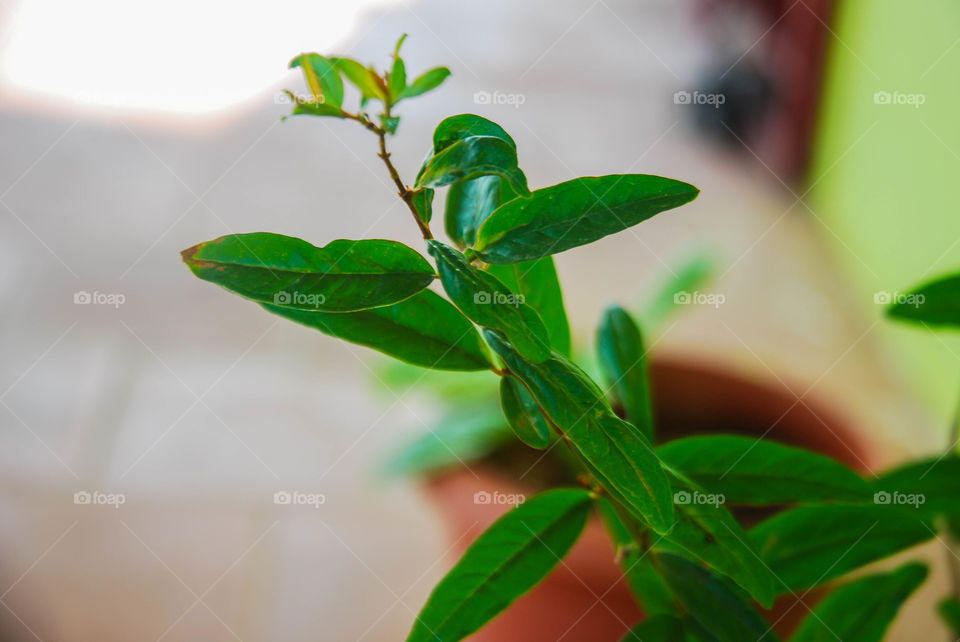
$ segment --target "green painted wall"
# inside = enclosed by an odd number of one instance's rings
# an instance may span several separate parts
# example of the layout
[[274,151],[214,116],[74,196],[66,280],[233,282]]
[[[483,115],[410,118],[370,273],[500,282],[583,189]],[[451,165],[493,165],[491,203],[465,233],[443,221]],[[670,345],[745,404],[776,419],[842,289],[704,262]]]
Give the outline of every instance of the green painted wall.
[[[960,189],[960,0],[840,0],[838,6],[810,175],[810,205],[823,221],[823,237],[833,244],[870,322],[881,317],[882,307],[873,303],[874,292],[901,290],[948,271],[960,271],[960,209],[956,195]],[[904,368],[904,378],[940,421],[948,422],[960,387],[960,332],[934,333],[885,321],[873,331],[889,352],[892,365]],[[900,100],[911,100],[903,95],[918,94],[915,104],[876,104],[875,93],[898,92]]]

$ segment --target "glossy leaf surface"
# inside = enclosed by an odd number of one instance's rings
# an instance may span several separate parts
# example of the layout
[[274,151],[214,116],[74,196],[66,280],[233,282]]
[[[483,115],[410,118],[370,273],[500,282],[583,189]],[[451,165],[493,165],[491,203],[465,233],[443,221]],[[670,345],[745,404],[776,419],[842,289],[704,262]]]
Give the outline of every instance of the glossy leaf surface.
[[586,523],[591,503],[591,494],[580,489],[556,489],[539,494],[507,512],[475,541],[460,560],[435,588],[418,617],[407,642],[456,642],[476,631],[540,581],[556,566],[578,538]]
[[678,470],[710,492],[723,494],[727,502],[750,505],[793,504],[836,501],[869,502],[872,496],[870,485],[850,469],[824,456],[789,446],[748,437],[728,435],[697,436],[676,440],[658,447],[657,452],[666,464]]
[[462,371],[485,370],[492,367],[489,354],[476,329],[457,309],[440,296],[429,290],[425,290],[397,304],[357,312],[331,313],[308,311],[270,305],[263,306],[272,313],[332,336],[377,350],[407,363],[433,369]]
[[532,192],[528,198],[518,198],[504,204],[486,219],[479,231],[475,251],[485,262],[498,264],[532,260],[590,243],[608,235],[627,229],[663,211],[671,209],[693,200],[700,191],[691,185],[672,179],[648,175],[611,175],[598,177],[583,177]]
[[546,448],[550,442],[550,427],[542,415],[535,401],[523,385],[514,377],[507,375],[501,378],[500,387],[500,395],[501,405],[508,423],[518,438],[530,447],[538,449]]
[[537,312],[547,328],[551,346],[566,356],[570,356],[571,344],[571,334],[560,284],[552,257],[546,257],[536,261],[499,266],[489,266],[487,271],[495,276],[513,292],[524,297],[524,302]]
[[606,310],[598,330],[597,343],[600,364],[611,388],[622,405],[627,418],[636,427],[651,441],[654,437],[653,414],[645,351],[640,329],[627,312],[622,307],[614,306]]
[[495,277],[470,265],[460,252],[437,241],[432,240],[428,242],[429,253],[435,258],[444,290],[456,306],[468,317],[481,326],[502,330],[524,355],[533,360],[542,361],[550,356],[550,347],[548,331],[535,311],[524,303]]
[[546,362],[538,363],[525,358],[500,333],[485,331],[486,340],[504,362],[510,372],[524,383],[540,407],[582,456],[593,472],[609,491],[615,493],[629,509],[659,533],[666,533],[673,525],[673,506],[670,485],[662,468],[648,441],[633,427],[618,418],[586,374],[556,351]]
[[396,241],[382,240],[336,240],[323,247],[316,247],[304,240],[271,233],[253,233],[224,236],[182,251],[183,260],[196,276],[257,302],[303,310],[331,312],[355,311],[397,303],[424,289],[433,281],[435,274],[427,261],[416,251]]

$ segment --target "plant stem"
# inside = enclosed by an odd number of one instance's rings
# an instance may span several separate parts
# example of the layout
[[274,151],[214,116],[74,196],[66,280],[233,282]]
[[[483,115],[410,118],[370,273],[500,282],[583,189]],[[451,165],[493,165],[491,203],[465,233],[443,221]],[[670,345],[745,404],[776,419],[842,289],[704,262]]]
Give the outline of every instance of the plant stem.
[[[387,148],[386,140],[387,132],[385,128],[374,123],[362,114],[348,114],[347,117],[355,120],[378,136],[379,144],[379,150],[378,155],[384,163],[391,178],[398,190],[398,195],[406,204],[418,226],[424,240],[431,240],[433,236],[428,224],[421,219],[413,202],[413,191],[402,180],[398,171],[391,161],[391,155]],[[391,118],[391,104],[385,103],[383,116],[385,120]]]

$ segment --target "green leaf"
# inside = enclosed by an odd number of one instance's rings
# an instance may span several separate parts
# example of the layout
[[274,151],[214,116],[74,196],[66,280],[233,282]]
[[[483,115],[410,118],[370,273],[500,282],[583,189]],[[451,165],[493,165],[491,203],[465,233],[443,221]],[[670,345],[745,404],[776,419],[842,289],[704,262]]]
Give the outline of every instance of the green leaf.
[[412,84],[406,87],[397,100],[415,97],[430,91],[442,84],[451,73],[449,69],[445,67],[438,67],[429,70],[415,79]]
[[411,475],[421,476],[432,475],[445,470],[458,468],[483,458],[511,439],[511,432],[504,424],[501,412],[497,408],[483,407],[462,407],[429,427],[428,432],[407,443],[392,453],[385,467],[387,475]]
[[501,377],[500,388],[500,398],[503,411],[508,423],[518,438],[524,443],[533,448],[544,449],[549,445],[551,435],[549,425],[543,417],[535,401],[521,383],[514,377],[508,375]]
[[342,109],[333,105],[324,103],[316,103],[308,102],[291,92],[286,92],[294,105],[291,115],[303,115],[323,117],[330,117],[345,118],[346,114]]
[[887,315],[894,319],[937,326],[960,327],[960,273],[936,279],[914,289],[906,295],[884,293],[888,298],[898,297],[887,309]]
[[616,306],[607,309],[599,327],[597,341],[600,364],[611,387],[623,406],[627,419],[643,433],[651,441],[654,437],[654,427],[650,389],[644,345],[639,328],[624,309]]
[[960,639],[960,601],[954,598],[946,598],[938,603],[937,611],[943,621],[954,636]]
[[666,533],[673,525],[673,506],[670,485],[662,468],[648,441],[634,428],[616,416],[592,381],[575,365],[556,351],[542,364],[526,359],[499,333],[487,330],[483,333],[487,341],[504,362],[509,371],[523,382],[547,417],[561,430],[568,441],[580,454],[598,480],[628,508],[658,533]]
[[395,134],[399,124],[400,120],[400,116],[393,116],[387,117],[382,114],[378,116],[381,124],[381,125],[387,132],[391,134]]
[[796,504],[836,501],[863,502],[871,499],[871,486],[855,473],[842,465],[824,456],[777,443],[739,436],[719,435],[715,436],[697,436],[676,440],[659,447],[656,451],[666,465],[679,471],[710,492],[724,495],[726,502],[751,505]]
[[385,97],[384,93],[378,82],[375,72],[353,59],[342,57],[331,57],[330,61],[351,83],[359,89],[364,100],[375,99],[383,101]]
[[954,518],[960,515],[960,459],[956,456],[946,456],[917,461],[886,473],[872,482],[875,503],[900,506],[928,517],[943,515]]
[[674,613],[674,607],[672,595],[657,574],[651,563],[651,558],[647,553],[642,553],[610,501],[604,497],[599,497],[595,503],[609,535],[616,548],[618,561],[627,584],[644,613],[648,616],[663,613]]
[[564,307],[561,287],[552,257],[546,257],[536,261],[499,266],[489,266],[487,271],[495,276],[513,292],[524,297],[524,303],[532,307],[539,315],[547,328],[552,347],[566,356],[570,356],[571,344],[570,328]]
[[689,614],[721,642],[739,642],[761,640],[775,642],[776,636],[755,609],[722,580],[696,564],[685,559],[671,554],[657,554],[657,566],[664,581]]
[[485,262],[499,264],[531,260],[590,243],[610,234],[624,230],[657,214],[693,200],[699,192],[694,186],[672,179],[648,175],[610,175],[599,177],[583,177],[534,191],[528,198],[515,199],[501,206],[484,222],[479,231],[475,251]]
[[408,34],[404,33],[399,38],[397,42],[393,54],[394,59],[399,56],[400,49],[408,36]]
[[525,176],[518,166],[516,149],[498,137],[488,136],[473,136],[456,142],[431,157],[422,169],[416,180],[415,186],[440,187],[486,175],[498,175],[509,181],[516,192],[523,195],[530,194]]
[[864,577],[832,590],[802,622],[791,638],[791,642],[833,642],[838,639],[847,642],[881,642],[887,629],[895,618],[902,604],[923,582],[927,575],[927,568],[922,564],[914,562],[902,566],[891,572],[872,575]]
[[330,60],[316,53],[304,53],[294,58],[289,64],[290,69],[300,67],[313,97],[310,103],[321,103],[339,108],[342,104],[343,98],[343,84],[337,68]]
[[397,303],[424,289],[433,281],[435,274],[427,261],[416,251],[398,242],[385,240],[336,240],[323,247],[316,247],[301,239],[271,233],[231,234],[182,251],[183,260],[196,276],[254,301],[303,310],[331,312],[354,311]]
[[623,637],[621,642],[687,642],[688,638],[682,620],[670,615],[659,615],[649,618],[637,625]]
[[407,363],[432,369],[462,371],[486,370],[492,367],[490,356],[474,326],[445,299],[429,290],[425,290],[397,304],[357,312],[337,313],[306,311],[264,304],[265,309],[277,315],[335,337],[377,350]]
[[641,325],[649,330],[660,325],[676,311],[676,294],[683,292],[696,292],[708,282],[714,270],[714,262],[708,252],[700,251],[688,257],[677,265],[670,265],[673,271],[655,291],[645,303],[640,314]]
[[468,317],[481,326],[502,330],[524,355],[536,361],[542,361],[550,356],[550,346],[548,333],[537,313],[523,302],[495,277],[470,265],[460,252],[435,240],[429,240],[428,251],[435,258],[444,290],[456,306]]
[[706,494],[693,485],[674,493],[677,519],[674,529],[654,546],[660,550],[666,550],[704,563],[735,582],[767,609],[772,605],[775,594],[774,577],[752,544],[749,536],[723,505],[723,496]]
[[435,129],[433,137],[433,154],[438,154],[453,144],[464,139],[475,136],[490,136],[498,138],[509,144],[512,148],[516,149],[516,143],[503,128],[494,122],[479,116],[471,114],[463,114],[445,118]]
[[449,188],[447,195],[445,217],[445,229],[451,240],[462,249],[470,247],[475,243],[477,230],[486,218],[501,204],[516,197],[516,192],[510,187],[510,183],[498,176],[483,176],[472,180],[453,183]]
[[397,102],[401,97],[402,92],[406,89],[406,77],[405,64],[402,58],[396,56],[388,80],[388,89],[393,103]]
[[412,198],[412,202],[419,218],[425,223],[429,223],[432,217],[432,206],[434,195],[434,190],[427,188],[413,191]]
[[783,584],[785,591],[805,590],[829,581],[861,566],[886,557],[932,538],[934,532],[931,524],[915,515],[900,509],[886,506],[860,505],[829,505],[794,508],[781,513],[761,523],[750,531],[750,536],[760,554]]
[[506,513],[475,541],[456,565],[434,589],[408,637],[408,642],[453,642],[463,639],[480,628],[545,577],[571,548],[584,528],[590,510],[591,496],[587,491],[579,489],[558,489],[542,493]]

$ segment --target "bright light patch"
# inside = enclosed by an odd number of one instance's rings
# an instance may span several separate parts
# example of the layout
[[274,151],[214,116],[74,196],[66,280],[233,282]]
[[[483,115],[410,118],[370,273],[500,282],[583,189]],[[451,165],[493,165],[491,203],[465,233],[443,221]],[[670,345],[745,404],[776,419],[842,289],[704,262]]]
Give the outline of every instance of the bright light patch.
[[286,72],[285,63],[300,51],[329,51],[344,41],[353,29],[359,16],[372,6],[388,4],[388,0],[273,0],[269,2],[238,2],[234,0],[164,0],[160,2],[121,0],[31,0],[22,2],[12,17],[7,45],[0,56],[0,78],[7,84],[72,102],[168,112],[197,113],[213,111],[245,101],[277,83]]

